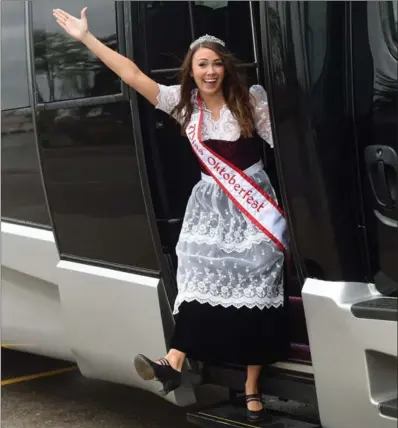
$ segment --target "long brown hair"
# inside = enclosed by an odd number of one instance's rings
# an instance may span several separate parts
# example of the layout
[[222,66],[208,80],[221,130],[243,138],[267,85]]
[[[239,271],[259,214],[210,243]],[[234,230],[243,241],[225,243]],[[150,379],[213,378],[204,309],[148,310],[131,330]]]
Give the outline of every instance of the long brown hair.
[[182,132],[184,133],[193,112],[193,106],[191,100],[191,92],[196,86],[191,73],[193,56],[198,49],[202,47],[210,49],[220,56],[224,66],[225,72],[224,79],[222,85],[223,94],[226,101],[227,106],[240,126],[241,134],[245,139],[253,136],[254,126],[253,109],[249,89],[246,83],[246,76],[243,69],[238,66],[238,60],[226,49],[221,44],[210,42],[203,42],[188,51],[185,57],[180,71],[181,93],[181,98],[179,103],[173,110],[171,114],[182,122]]

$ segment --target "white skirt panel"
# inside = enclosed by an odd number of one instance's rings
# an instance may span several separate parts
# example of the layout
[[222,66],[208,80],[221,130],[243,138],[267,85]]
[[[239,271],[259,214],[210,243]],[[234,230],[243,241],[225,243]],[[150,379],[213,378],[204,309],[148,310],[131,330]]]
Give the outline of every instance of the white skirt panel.
[[[196,301],[212,305],[233,306],[237,308],[244,306],[251,308],[255,307],[264,308],[283,306],[284,295],[283,278],[283,252],[234,205],[211,176],[202,173],[202,178],[194,187],[188,202],[182,228],[176,250],[178,258],[178,266],[177,275],[178,293],[173,312],[178,314],[178,309],[182,302]],[[249,176],[267,193],[276,201],[275,192],[263,167],[261,160],[244,171]]]

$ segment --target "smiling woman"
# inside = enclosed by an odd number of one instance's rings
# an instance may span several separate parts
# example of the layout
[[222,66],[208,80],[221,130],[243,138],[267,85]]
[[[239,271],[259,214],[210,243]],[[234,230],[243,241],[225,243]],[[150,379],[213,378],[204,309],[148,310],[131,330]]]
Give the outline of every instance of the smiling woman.
[[216,37],[205,35],[190,45],[190,49],[184,60],[180,73],[181,85],[181,98],[171,113],[181,123],[183,131],[185,130],[193,112],[193,105],[191,101],[192,91],[196,86],[203,99],[205,106],[210,112],[212,120],[218,120],[225,105],[229,109],[238,122],[242,136],[252,137],[254,129],[252,105],[244,71],[238,68],[238,61],[225,47],[225,43]]

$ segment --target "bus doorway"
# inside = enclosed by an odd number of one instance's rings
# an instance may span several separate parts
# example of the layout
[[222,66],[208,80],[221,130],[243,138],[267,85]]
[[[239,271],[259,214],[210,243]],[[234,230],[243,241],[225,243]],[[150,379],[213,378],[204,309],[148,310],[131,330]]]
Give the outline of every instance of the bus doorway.
[[[134,49],[136,60],[147,74],[160,84],[173,85],[178,84],[178,73],[184,56],[190,43],[199,36],[208,33],[225,41],[231,50],[242,62],[241,66],[246,68],[249,86],[258,83],[266,87],[266,75],[263,60],[260,30],[259,3],[255,2],[150,2],[131,4],[136,21],[132,24]],[[138,106],[145,157],[145,168],[148,174],[157,227],[162,244],[163,256],[171,272],[176,272],[177,264],[175,249],[181,227],[187,201],[193,187],[200,179],[200,172],[198,164],[185,136],[181,136],[180,127],[164,113],[149,106],[145,100],[139,99]],[[292,310],[292,359],[298,362],[310,363],[308,340],[305,329],[305,322],[300,293],[301,285],[295,273],[290,276],[288,291]],[[279,184],[273,150],[264,142],[264,160],[271,180],[279,195]],[[176,283],[165,285],[171,288],[169,295],[175,295]],[[173,24],[177,21],[182,23],[177,29]]]

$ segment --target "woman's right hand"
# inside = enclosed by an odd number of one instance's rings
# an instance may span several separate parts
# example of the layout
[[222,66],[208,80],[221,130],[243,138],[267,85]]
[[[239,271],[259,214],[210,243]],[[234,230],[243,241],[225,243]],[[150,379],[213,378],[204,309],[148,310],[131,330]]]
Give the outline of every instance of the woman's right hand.
[[71,36],[77,40],[82,41],[85,36],[88,32],[87,11],[87,6],[81,10],[81,20],[69,14],[61,9],[54,9],[53,14],[56,19],[57,23]]

